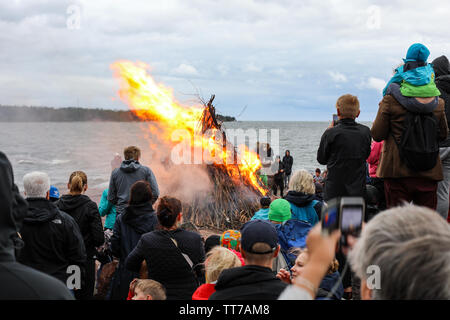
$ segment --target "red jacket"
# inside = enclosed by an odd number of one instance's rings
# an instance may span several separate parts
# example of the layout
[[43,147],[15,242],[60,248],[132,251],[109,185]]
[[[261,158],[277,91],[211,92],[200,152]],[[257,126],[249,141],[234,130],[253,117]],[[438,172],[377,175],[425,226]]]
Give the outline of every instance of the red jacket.
[[367,162],[369,165],[369,176],[373,178],[377,177],[376,173],[380,158],[383,145],[383,141],[379,142],[373,141],[371,147],[371,152],[367,160]]
[[197,288],[197,290],[193,293],[192,300],[208,300],[211,295],[215,292],[215,284],[206,283],[208,284],[204,284]]

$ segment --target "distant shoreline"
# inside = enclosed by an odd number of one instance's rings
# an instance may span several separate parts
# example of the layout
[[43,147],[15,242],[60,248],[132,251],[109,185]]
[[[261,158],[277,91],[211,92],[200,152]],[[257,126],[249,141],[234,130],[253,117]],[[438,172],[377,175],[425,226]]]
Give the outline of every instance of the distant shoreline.
[[[42,122],[157,122],[158,118],[142,120],[138,117],[130,110],[113,110],[93,108],[79,108],[75,107],[57,108],[45,107],[23,106],[6,106],[0,105],[0,122],[13,122],[17,123]],[[217,120],[224,122],[232,122],[237,120],[233,117],[229,116],[217,115]]]

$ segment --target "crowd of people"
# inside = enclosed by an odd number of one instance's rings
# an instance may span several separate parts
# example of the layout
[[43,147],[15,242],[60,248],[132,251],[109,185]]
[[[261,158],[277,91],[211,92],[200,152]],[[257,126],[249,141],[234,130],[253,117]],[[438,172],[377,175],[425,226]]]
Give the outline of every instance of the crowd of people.
[[[5,154],[0,155],[0,299],[212,300],[411,299],[450,299],[450,226],[447,221],[449,208],[450,144],[449,127],[450,113],[450,63],[444,55],[428,63],[429,50],[421,44],[414,44],[408,50],[404,63],[396,69],[385,90],[372,129],[356,122],[360,109],[358,98],[349,94],[341,96],[336,103],[337,118],[323,134],[317,152],[317,161],[327,167],[323,173],[319,168],[312,174],[305,170],[293,171],[293,158],[288,149],[282,159],[278,156],[269,195],[260,198],[260,209],[238,229],[228,230],[203,238],[200,233],[183,228],[182,201],[169,195],[160,196],[158,183],[152,170],[139,162],[141,153],[137,146],[125,147],[123,162],[118,154],[112,162],[112,171],[108,189],[104,191],[98,205],[87,196],[88,178],[83,171],[75,171],[69,175],[66,194],[61,196],[45,172],[30,172],[23,177],[24,193],[20,193],[14,181],[13,169]],[[342,234],[339,229],[325,235],[321,223],[329,201],[341,197],[359,197],[366,200],[365,222],[359,237]],[[381,273],[374,284],[368,270],[374,265]]]

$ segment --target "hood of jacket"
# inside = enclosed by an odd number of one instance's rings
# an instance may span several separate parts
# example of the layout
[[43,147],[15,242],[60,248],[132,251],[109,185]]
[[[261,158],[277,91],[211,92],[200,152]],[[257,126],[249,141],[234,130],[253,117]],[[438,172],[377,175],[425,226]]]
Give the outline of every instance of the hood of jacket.
[[17,187],[14,183],[14,177],[11,164],[4,153],[0,152],[0,218],[0,261],[15,261],[15,248],[19,246],[21,242],[18,236],[17,232],[21,229],[23,220],[27,213],[28,204],[21,196]]
[[121,165],[120,167],[120,171],[121,170],[128,173],[136,171],[141,167],[141,165],[138,161],[134,160],[124,160]]
[[247,266],[232,268],[224,270],[219,277],[215,287],[216,290],[219,290],[231,287],[246,285],[250,284],[253,285],[258,286],[258,282],[263,282],[277,279],[270,268],[268,268],[252,265],[247,265]]
[[386,94],[391,95],[406,109],[411,112],[416,113],[430,113],[434,111],[437,107],[439,102],[439,98],[435,97],[432,102],[425,104],[421,103],[413,97],[406,97],[402,95],[400,89],[400,85],[396,83],[391,83],[387,89]]
[[139,234],[143,234],[148,232],[149,228],[149,224],[156,224],[157,221],[156,214],[150,202],[145,203],[137,205],[131,205],[127,206],[125,211],[123,214],[122,221],[131,227]]
[[24,220],[24,223],[29,224],[40,224],[45,223],[52,220],[57,216],[58,210],[55,204],[44,198],[27,198],[28,203],[29,207],[27,215]]
[[432,63],[434,68],[436,79],[442,76],[450,75],[450,63],[447,57],[443,55],[435,59],[434,59]]
[[314,195],[302,193],[303,192],[291,191],[293,190],[289,191],[288,192],[284,199],[295,205],[299,207],[304,207],[308,205],[311,201],[315,200],[315,199]]
[[79,194],[81,195],[63,195],[58,201],[58,206],[60,210],[65,211],[72,211],[83,205],[87,204],[86,203],[91,201],[89,197],[85,195]]

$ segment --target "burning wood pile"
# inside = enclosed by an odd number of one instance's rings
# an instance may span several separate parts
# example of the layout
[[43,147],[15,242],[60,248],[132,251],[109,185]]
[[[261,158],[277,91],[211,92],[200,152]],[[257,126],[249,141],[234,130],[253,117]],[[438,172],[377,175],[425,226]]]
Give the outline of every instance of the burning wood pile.
[[[112,68],[121,83],[119,96],[140,119],[158,119],[154,126],[148,129],[152,136],[151,149],[155,145],[154,140],[158,141],[160,151],[162,144],[167,151],[171,149],[172,162],[174,155],[174,145],[188,142],[194,154],[200,153],[201,162],[184,163],[183,170],[198,170],[199,166],[206,172],[211,183],[208,191],[199,193],[187,200],[180,197],[184,207],[183,211],[185,219],[190,221],[198,227],[206,227],[222,230],[228,228],[238,228],[251,217],[258,208],[259,198],[267,193],[267,189],[260,180],[257,173],[261,166],[261,162],[257,153],[242,145],[236,147],[227,139],[226,132],[217,118],[213,104],[214,94],[208,102],[202,102],[201,106],[188,107],[180,105],[173,97],[172,90],[156,83],[147,71],[148,67],[141,63],[135,64],[128,61],[120,61],[113,64]],[[164,186],[164,178],[157,182]],[[167,194],[172,195],[172,189],[168,188]],[[187,135],[180,135],[180,130],[185,131]],[[191,152],[186,159],[192,160]]]
[[212,130],[217,134],[222,135],[223,154],[232,154],[233,163],[219,164],[215,163],[207,165],[207,170],[214,187],[210,194],[207,198],[200,198],[193,203],[186,206],[187,217],[197,226],[205,226],[219,229],[238,228],[252,217],[255,211],[259,210],[259,198],[267,192],[263,184],[256,175],[256,173],[252,172],[258,185],[254,186],[248,175],[242,172],[237,160],[237,152],[236,147],[227,141],[225,132],[222,128],[222,124],[217,120],[213,104],[214,94],[206,105],[205,103],[202,117],[199,122],[202,127],[202,134]]

